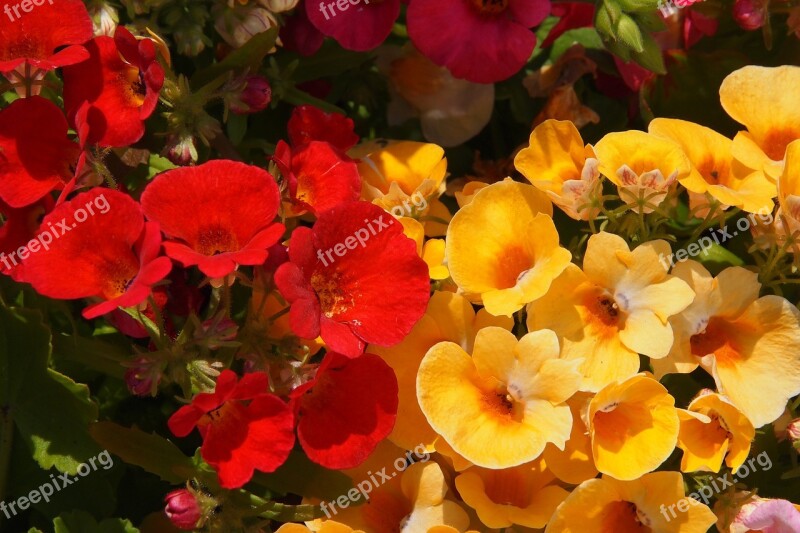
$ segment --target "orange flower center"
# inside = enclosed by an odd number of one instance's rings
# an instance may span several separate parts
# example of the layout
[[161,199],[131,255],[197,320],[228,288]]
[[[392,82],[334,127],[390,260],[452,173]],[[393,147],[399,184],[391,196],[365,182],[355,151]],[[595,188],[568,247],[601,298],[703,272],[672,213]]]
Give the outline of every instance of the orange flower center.
[[509,0],[471,0],[473,5],[481,14],[496,15],[505,11],[509,5]]
[[310,281],[313,288],[318,296],[322,313],[328,318],[344,313],[353,305],[353,296],[344,292],[339,286],[340,273],[337,272],[328,276],[317,273],[313,274]]
[[198,238],[196,248],[199,253],[207,256],[211,256],[227,252],[235,251],[239,249],[238,241],[234,235],[225,228],[218,226],[212,226],[201,231]]
[[495,383],[494,386],[483,383],[479,385],[483,390],[482,400],[484,411],[493,415],[497,418],[517,422],[522,420],[524,412],[524,406],[516,400],[504,385],[500,383]]
[[728,179],[730,172],[729,166],[726,162],[718,161],[711,156],[697,166],[698,171],[706,182],[713,185],[720,184],[727,184]]
[[607,505],[603,514],[601,531],[611,533],[651,533],[653,530],[642,522],[647,519],[639,513],[635,504],[628,501],[616,501]]
[[518,468],[512,468],[502,471],[490,471],[483,479],[485,492],[489,499],[493,502],[500,505],[510,505],[519,508],[526,508],[531,502],[533,497],[530,477],[525,471]]
[[136,276],[139,270],[139,266],[138,262],[132,254],[128,254],[128,256],[119,258],[106,264],[103,272],[106,282],[102,291],[103,297],[109,300],[116,298],[125,293]]
[[585,310],[585,321],[593,334],[605,338],[610,338],[617,335],[625,315],[618,304],[610,294],[600,287],[594,285],[582,288],[583,296],[581,299],[582,304]]
[[772,160],[781,161],[784,157],[787,145],[800,137],[800,130],[793,128],[771,130],[764,139],[762,143],[762,149]]
[[146,94],[146,86],[143,74],[137,67],[128,67],[122,77],[121,84],[126,90],[129,101],[133,103],[135,107],[140,107],[144,102]]
[[532,267],[534,263],[534,259],[524,247],[516,246],[507,249],[498,255],[495,268],[496,276],[495,284],[498,289],[505,289],[513,287],[516,285],[520,277]]
[[698,357],[703,357],[710,354],[715,356],[717,365],[728,366],[732,366],[742,359],[741,351],[736,345],[734,336],[734,332],[731,325],[723,319],[716,317],[712,317],[705,330],[691,337],[690,342],[692,354]]
[[297,177],[297,184],[296,199],[309,205],[313,205],[315,198],[313,187],[313,181],[312,177],[304,173]]

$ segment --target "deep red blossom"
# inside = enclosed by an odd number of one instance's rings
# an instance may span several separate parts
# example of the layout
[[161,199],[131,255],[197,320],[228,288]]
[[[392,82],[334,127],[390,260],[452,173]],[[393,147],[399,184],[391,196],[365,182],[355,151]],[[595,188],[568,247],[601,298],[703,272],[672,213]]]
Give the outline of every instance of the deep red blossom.
[[[364,0],[332,3],[327,1],[322,3],[317,0],[305,0],[306,13],[310,21],[321,33],[334,39],[345,49],[357,51],[365,51],[373,49],[382,43],[389,35],[400,12],[401,0],[384,0],[367,3]],[[344,9],[339,9],[338,5],[344,5]]]
[[168,240],[164,244],[167,255],[187,266],[197,265],[201,272],[212,278],[221,278],[235,271],[239,265],[258,265],[264,263],[268,256],[267,249],[279,240],[285,229],[281,223],[274,223],[279,207],[279,193],[274,178],[264,170],[254,166],[227,160],[214,160],[198,166],[173,169],[159,175],[148,185],[141,198],[142,205],[147,218],[159,223]]
[[[152,285],[162,280],[170,272],[171,264],[168,258],[159,256],[161,236],[156,223],[145,224],[140,206],[126,194],[114,190],[95,188],[57,206],[43,219],[39,233],[37,250],[30,249],[24,260],[24,280],[32,285],[36,291],[45,296],[61,299],[96,298],[102,301],[83,309],[84,318],[95,318],[120,307],[133,307],[144,301],[151,292]],[[88,205],[93,205],[93,214],[89,213]],[[43,238],[44,232],[49,232],[50,238]]]
[[398,407],[398,384],[393,369],[377,355],[366,354],[354,359],[330,351],[325,357],[314,379],[294,390],[291,396],[297,419],[297,432],[299,441],[310,459],[326,468],[337,469],[352,468],[361,464],[393,429]]
[[75,165],[80,151],[79,146],[67,138],[69,126],[61,110],[47,99],[37,96],[17,100],[0,113],[0,198],[12,207],[19,208],[36,202],[53,190],[61,189],[72,176],[71,166]]
[[10,255],[21,247],[26,246],[37,233],[44,215],[53,209],[54,203],[51,197],[45,196],[40,201],[22,208],[12,208],[0,200],[0,216],[3,220],[0,230],[0,273],[10,275],[15,281],[21,281],[23,277],[23,266],[21,261],[15,256]]
[[118,27],[114,37],[100,36],[87,43],[86,47],[90,54],[89,60],[64,68],[64,100],[67,113],[73,124],[78,111],[85,101],[90,104],[86,118],[89,128],[89,143],[113,147],[130,145],[140,140],[144,134],[144,120],[150,116],[155,109],[164,80],[164,71],[157,61],[155,44],[149,39],[138,40],[124,27]]
[[321,214],[313,228],[299,227],[293,232],[289,249],[290,262],[280,266],[275,275],[276,286],[291,305],[290,326],[300,338],[312,339],[321,336],[329,349],[353,357],[363,354],[366,342],[388,347],[401,341],[425,312],[429,296],[428,266],[417,255],[415,243],[404,235],[402,227],[391,215],[379,207],[367,202],[352,202],[340,205]]
[[560,18],[559,21],[555,24],[541,44],[543,48],[551,46],[555,41],[559,37],[567,31],[573,29],[588,27],[593,27],[594,23],[595,6],[593,3],[577,2],[557,2],[552,4],[552,15]]
[[202,393],[195,396],[191,404],[180,408],[168,421],[169,428],[177,437],[186,437],[196,426],[202,437],[201,456],[217,471],[221,486],[228,489],[240,488],[250,480],[255,470],[263,472],[273,472],[285,462],[294,444],[294,415],[290,406],[279,398],[269,393],[268,375],[261,373],[247,374],[238,381],[235,373],[226,369],[219,375],[214,393]]
[[506,79],[521,70],[530,57],[536,43],[536,38],[530,28],[540,24],[550,12],[550,0],[417,0],[409,3],[407,14],[408,33],[413,43],[421,52],[435,63],[449,69],[453,76],[478,83],[492,83]]
[[[0,72],[10,72],[26,62],[36,69],[49,70],[81,62],[90,56],[82,44],[91,39],[93,34],[93,23],[82,0],[58,0],[37,5],[29,12],[22,10],[13,11],[20,3],[4,2],[4,12],[0,12]],[[66,47],[56,52],[62,46]]]
[[299,8],[294,10],[293,14],[285,18],[285,23],[280,30],[280,38],[286,50],[295,51],[301,55],[307,57],[316,53],[322,45],[324,40],[324,36],[309,20],[304,7],[300,6]]
[[359,199],[361,191],[361,179],[354,161],[327,142],[314,141],[293,152],[287,143],[280,141],[277,147],[274,159],[284,177],[288,181],[290,198],[298,211],[309,211],[316,215],[344,202],[351,202]]
[[341,113],[328,113],[310,105],[302,105],[294,109],[287,125],[290,143],[296,148],[314,141],[326,141],[345,153],[359,142],[359,136],[354,132],[354,121]]

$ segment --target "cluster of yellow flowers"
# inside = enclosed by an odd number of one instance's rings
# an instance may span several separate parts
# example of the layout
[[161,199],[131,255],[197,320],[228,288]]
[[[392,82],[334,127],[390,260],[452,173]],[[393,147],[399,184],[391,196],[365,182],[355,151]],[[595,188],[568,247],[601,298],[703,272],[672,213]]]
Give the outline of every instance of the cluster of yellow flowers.
[[[603,176],[616,187],[625,212],[644,218],[664,210],[685,188],[695,218],[733,208],[752,213],[777,210],[770,231],[776,244],[791,242],[800,225],[800,73],[799,67],[767,68],[750,66],[730,74],[720,89],[721,103],[730,116],[747,128],[731,140],[706,127],[679,119],[653,119],[648,130],[608,134],[594,146],[585,145],[572,122],[546,121],[531,133],[530,146],[517,153],[514,166],[531,184],[506,179],[492,184],[470,182],[455,194],[460,208],[452,218],[437,196],[443,191],[447,165],[438,146],[406,142],[363,148],[361,170],[373,199],[388,210],[420,191],[431,202],[426,211],[400,220],[428,264],[436,287],[425,315],[401,344],[388,348],[369,346],[397,372],[400,406],[394,431],[368,462],[349,474],[357,481],[422,443],[437,460],[413,466],[375,491],[368,504],[343,510],[332,520],[365,531],[464,531],[471,528],[521,526],[554,532],[704,532],[718,520],[721,532],[731,527],[707,506],[692,499],[676,516],[662,511],[685,497],[683,476],[678,471],[657,471],[679,447],[681,473],[735,471],[748,459],[756,429],[781,417],[789,400],[800,393],[800,311],[781,295],[760,296],[758,274],[745,267],[731,266],[714,276],[698,261],[688,260],[672,266],[662,260],[673,252],[668,241],[639,230],[633,240],[604,230],[613,215],[604,205]],[[667,374],[694,372],[699,367],[711,374],[717,390],[702,389],[689,404],[681,407],[660,380]],[[562,245],[553,217],[553,203],[573,219],[590,223],[591,233],[574,253]],[[340,527],[328,521],[321,532]]]

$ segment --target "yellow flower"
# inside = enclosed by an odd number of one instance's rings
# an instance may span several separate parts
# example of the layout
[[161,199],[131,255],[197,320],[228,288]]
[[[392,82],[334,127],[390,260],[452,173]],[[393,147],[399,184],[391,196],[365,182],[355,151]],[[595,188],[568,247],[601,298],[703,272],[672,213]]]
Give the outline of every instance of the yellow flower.
[[536,187],[541,190],[570,217],[577,220],[587,220],[597,216],[600,208],[593,205],[602,194],[602,188],[599,178],[598,162],[591,147],[585,146],[578,130],[571,121],[560,121],[551,119],[544,122],[535,128],[531,134],[528,148],[523,149],[517,155],[514,162],[517,169]]
[[633,480],[656,468],[667,459],[676,446],[679,430],[679,418],[674,405],[674,399],[660,383],[648,375],[639,374],[622,382],[611,384],[602,389],[590,402],[587,417],[594,462],[599,471],[621,480]]
[[[322,523],[319,529],[315,530],[315,533],[364,533],[363,531],[354,529],[341,523],[329,520]],[[312,530],[304,525],[293,523],[286,523],[276,530],[276,533],[312,533]]]
[[687,177],[681,180],[681,184],[689,190],[693,208],[701,202],[708,203],[702,195],[706,192],[725,206],[734,206],[752,213],[771,211],[773,206],[773,199],[777,193],[774,183],[766,178],[764,174],[747,167],[732,156],[732,141],[715,131],[703,126],[678,119],[656,118],[649,124],[649,133],[670,139],[680,145],[692,164],[691,174]]
[[[706,533],[711,525],[716,522],[716,516],[708,507],[691,498],[685,498],[683,479],[679,472],[654,472],[632,481],[621,481],[605,476],[599,479],[591,479],[578,486],[557,509],[546,529],[545,533]],[[669,505],[680,505],[687,510],[670,513]]]
[[573,417],[573,424],[570,436],[565,446],[564,450],[560,450],[552,444],[547,445],[542,456],[546,463],[548,468],[557,478],[566,483],[576,485],[588,479],[596,477],[598,473],[592,454],[591,441],[587,427],[582,418],[582,413],[586,412],[592,396],[587,393],[577,393],[567,401]]
[[509,331],[513,326],[513,320],[506,317],[492,317],[484,309],[476,313],[470,302],[456,293],[435,291],[431,298],[425,314],[401,343],[391,347],[369,346],[367,352],[379,355],[392,367],[398,379],[399,395],[398,413],[394,429],[388,438],[397,445],[409,450],[422,443],[431,451],[438,436],[428,423],[419,406],[417,399],[416,381],[420,363],[430,348],[440,342],[449,341],[457,344],[467,351],[472,351],[475,336],[481,328],[491,325],[505,328]]
[[750,446],[755,434],[755,430],[749,420],[731,403],[723,396],[708,390],[702,392],[689,405],[687,410],[682,409],[678,411],[681,422],[678,445],[684,452],[681,464],[681,471],[688,472],[703,470],[719,472],[723,461],[735,472],[746,460],[750,450]]
[[442,239],[431,239],[424,244],[422,254],[422,258],[429,267],[429,275],[432,280],[444,280],[450,277],[448,268],[445,263],[445,241]]
[[552,206],[543,194],[530,185],[517,183],[508,179],[481,189],[470,203],[456,213],[448,228],[446,242],[446,256],[452,280],[474,301],[482,301],[489,314],[510,316],[528,303],[545,294],[551,283],[570,262],[571,253],[559,245],[559,236],[552,219]]
[[[761,169],[761,167],[752,165],[760,161],[765,171],[773,178],[777,175],[787,147],[790,142],[800,138],[800,103],[796,97],[796,89],[800,84],[800,67],[792,66],[769,67],[753,66],[746,66],[728,75],[721,85],[719,93],[721,105],[732,118],[746,127],[748,132],[740,134],[735,141],[736,147],[743,151],[742,156],[734,152],[737,157],[753,168]],[[751,155],[756,151],[760,151],[760,157]],[[746,153],[750,157],[743,157]]]
[[800,230],[800,139],[789,144],[786,151],[785,166],[778,180],[778,199],[780,208],[775,218],[781,229],[783,234],[787,237]]
[[569,494],[565,489],[551,483],[556,478],[547,468],[543,459],[538,459],[533,462],[501,470],[494,470],[477,467],[473,467],[458,475],[455,481],[456,487],[464,502],[475,510],[483,524],[491,528],[505,528],[515,524],[532,528],[540,528],[544,527],[555,509]]
[[562,357],[567,359],[586,358],[580,369],[585,377],[580,390],[596,391],[608,384],[634,375],[639,369],[639,353],[654,358],[666,357],[673,343],[673,331],[668,319],[686,308],[692,301],[694,293],[685,282],[667,274],[665,266],[659,257],[669,255],[669,245],[664,241],[652,241],[642,244],[632,251],[621,237],[601,231],[589,239],[584,260],[584,271],[571,264],[554,283],[546,295],[529,305],[527,323],[529,330],[550,329],[556,332],[562,344]]
[[701,265],[693,260],[677,264],[672,273],[693,287],[697,294],[695,301],[683,314],[672,321],[676,336],[675,346],[667,361],[653,364],[660,375],[674,371],[688,372],[699,364],[714,377],[719,392],[729,398],[749,419],[756,428],[769,423],[781,415],[789,398],[800,394],[800,313],[796,307],[782,297],[771,295],[758,298],[760,287],[756,274],[740,267],[732,267],[724,270],[715,278]]
[[628,204],[633,204],[632,209],[636,212],[651,213],[665,198],[670,187],[678,180],[682,180],[690,175],[691,163],[679,145],[673,141],[637,130],[607,134],[594,146],[599,162],[600,172],[617,185],[621,199]]
[[572,417],[569,407],[563,403],[576,392],[581,378],[577,368],[581,361],[560,360],[558,341],[554,333],[546,330],[529,333],[518,341],[512,333],[497,327],[487,327],[477,333],[472,358],[457,344],[450,342],[439,343],[429,350],[420,366],[417,381],[417,395],[422,410],[433,429],[442,436],[453,449],[473,464],[487,468],[505,468],[531,461],[541,454],[546,444],[550,441],[563,450],[572,426]]

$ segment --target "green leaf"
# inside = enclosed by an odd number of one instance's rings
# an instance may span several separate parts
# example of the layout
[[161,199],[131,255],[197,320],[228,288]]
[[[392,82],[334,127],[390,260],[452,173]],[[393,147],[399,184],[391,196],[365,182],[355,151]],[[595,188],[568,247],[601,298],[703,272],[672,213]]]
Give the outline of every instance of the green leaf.
[[83,511],[75,511],[70,513],[65,513],[54,520],[54,529],[55,533],[139,533],[139,529],[133,526],[130,521],[117,518],[111,518],[104,520],[98,524],[90,514]]
[[251,38],[245,45],[232,52],[220,62],[198,72],[191,77],[191,88],[196,89],[214,80],[226,72],[241,70],[248,68],[255,70],[260,66],[264,58],[275,45],[278,35],[278,28],[273,28],[265,32],[260,33]]
[[226,124],[227,134],[231,142],[235,145],[240,144],[246,135],[248,127],[248,123],[247,116],[233,113],[230,113]]
[[593,28],[577,28],[565,32],[554,41],[550,55],[550,59],[554,61],[575,44],[581,44],[584,48],[602,50],[604,46],[598,32]]
[[183,454],[173,443],[156,434],[149,434],[135,428],[126,428],[111,422],[104,421],[93,424],[90,429],[91,436],[108,451],[120,457],[124,462],[138,466],[172,484],[179,484],[195,476],[196,470],[191,459]]
[[257,471],[252,480],[276,493],[287,494],[299,494],[309,497],[315,497],[325,500],[331,500],[349,491],[353,486],[352,480],[341,472],[326,469],[312,462],[301,452],[293,451],[286,462],[272,474],[265,474]]
[[77,383],[53,370],[48,368],[51,348],[51,333],[42,323],[39,313],[20,309],[0,308],[0,407],[7,412],[37,463],[45,470],[54,467],[60,471],[75,475],[79,466],[102,451],[88,435],[88,424],[97,418],[97,406],[90,400],[88,387]]
[[271,502],[266,505],[261,507],[259,514],[268,518],[281,522],[297,522],[310,521],[325,516],[323,511],[319,506],[309,505],[288,505],[275,502]]

